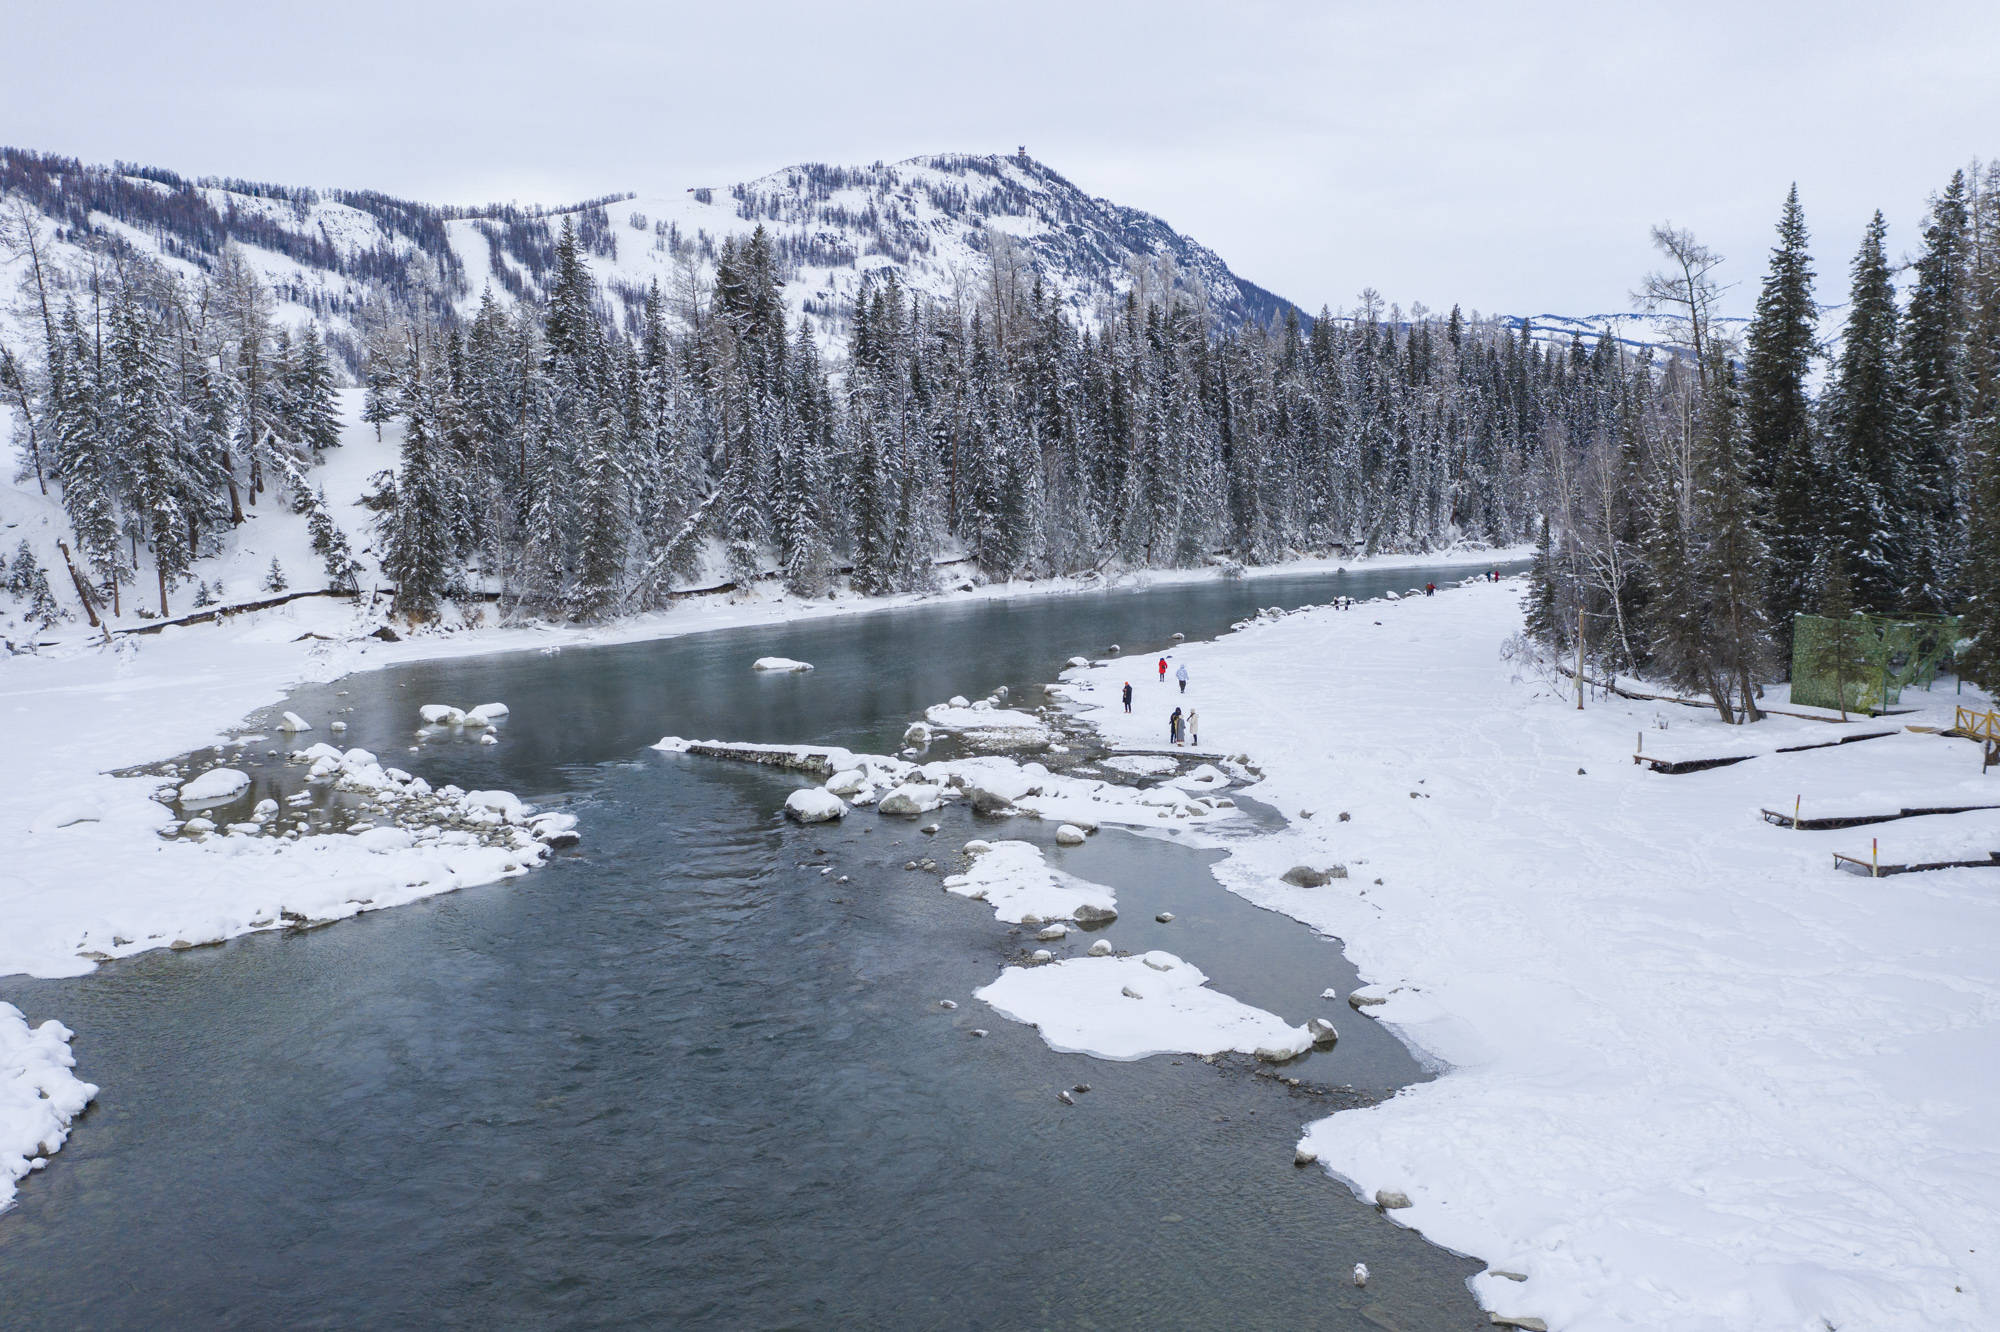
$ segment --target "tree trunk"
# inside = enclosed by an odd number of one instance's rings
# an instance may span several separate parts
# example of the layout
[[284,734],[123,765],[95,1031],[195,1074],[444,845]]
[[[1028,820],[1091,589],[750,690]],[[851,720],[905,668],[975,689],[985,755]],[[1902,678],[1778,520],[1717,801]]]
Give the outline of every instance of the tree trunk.
[[234,470],[232,451],[225,445],[222,451],[221,459],[229,496],[232,526],[240,526],[245,520],[240,493]]
[[99,617],[85,582],[81,577],[73,561],[66,542],[58,541],[57,545],[72,579],[75,589],[84,608],[91,627],[99,627],[100,623]]

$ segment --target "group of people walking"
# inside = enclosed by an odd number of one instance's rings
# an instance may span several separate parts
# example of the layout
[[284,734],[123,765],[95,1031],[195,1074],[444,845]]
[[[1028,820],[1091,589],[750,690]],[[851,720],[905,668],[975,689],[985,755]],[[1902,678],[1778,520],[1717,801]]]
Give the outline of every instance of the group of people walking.
[[[1198,744],[1198,714],[1195,709],[1176,706],[1169,719],[1169,739],[1172,744]],[[1189,682],[1189,673],[1184,662],[1174,671],[1180,695],[1185,695]],[[1130,714],[1133,710],[1133,686],[1128,680],[1122,686],[1122,701],[1124,712]],[[1168,659],[1163,656],[1157,662],[1158,681],[1164,685],[1168,674]]]

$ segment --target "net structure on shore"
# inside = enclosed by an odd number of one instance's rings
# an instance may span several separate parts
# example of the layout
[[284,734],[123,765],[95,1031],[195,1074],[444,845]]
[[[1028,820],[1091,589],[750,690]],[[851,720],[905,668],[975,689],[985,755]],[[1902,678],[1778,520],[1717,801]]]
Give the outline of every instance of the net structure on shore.
[[1843,621],[1804,613],[1794,617],[1791,701],[1800,705],[1877,714],[1898,701],[1902,688],[1930,683],[1955,654],[1961,633],[1959,617],[1935,615],[1883,615],[1862,613]]

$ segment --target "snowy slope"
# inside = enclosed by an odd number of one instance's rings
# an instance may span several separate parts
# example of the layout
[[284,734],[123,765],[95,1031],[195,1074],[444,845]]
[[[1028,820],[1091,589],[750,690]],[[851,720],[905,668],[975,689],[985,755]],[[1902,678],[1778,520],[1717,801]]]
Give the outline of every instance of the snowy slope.
[[[1166,260],[1177,287],[1204,293],[1222,327],[1277,318],[1287,302],[1233,274],[1223,259],[1154,216],[1090,195],[1046,165],[1025,156],[943,154],[857,167],[802,164],[738,183],[691,186],[681,192],[552,208],[441,209],[372,194],[193,180],[149,168],[99,168],[0,149],[0,206],[26,205],[41,230],[60,297],[84,292],[92,244],[145,256],[191,278],[213,267],[227,242],[238,246],[279,297],[279,323],[318,319],[334,349],[352,360],[370,300],[392,312],[427,303],[470,313],[488,288],[503,302],[540,295],[563,217],[576,223],[607,292],[629,317],[652,281],[671,293],[678,275],[710,275],[722,241],[766,227],[781,257],[791,315],[812,314],[828,335],[839,333],[862,277],[894,270],[908,286],[940,297],[972,292],[988,272],[989,232],[1012,236],[1076,320],[1091,321],[1130,287],[1138,270],[1157,283]],[[29,260],[0,250],[0,336],[21,349],[39,337],[39,314],[14,297]]]

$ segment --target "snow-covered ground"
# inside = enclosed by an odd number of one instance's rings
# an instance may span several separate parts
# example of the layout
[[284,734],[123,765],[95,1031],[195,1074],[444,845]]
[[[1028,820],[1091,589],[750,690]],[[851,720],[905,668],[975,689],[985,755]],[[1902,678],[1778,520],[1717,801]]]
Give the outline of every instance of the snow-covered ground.
[[[1831,812],[2000,801],[2000,776],[1981,776],[1975,745],[1899,729],[1889,738],[1783,755],[1777,748],[1913,723],[1950,724],[1954,693],[1905,693],[1916,714],[1843,726],[1780,716],[1749,730],[1723,726],[1712,711],[1594,696],[1587,705],[1501,652],[1520,624],[1519,583],[1479,584],[1420,597],[1265,618],[1213,643],[1178,647],[1193,680],[1185,697],[1141,671],[1132,716],[1116,700],[1133,664],[1115,661],[1065,672],[1067,694],[1112,741],[1155,747],[1172,706],[1199,706],[1203,741],[1249,757],[1264,779],[1250,790],[1291,819],[1283,833],[1232,841],[1217,874],[1234,891],[1340,937],[1369,985],[1355,1002],[1447,1071],[1377,1106],[1309,1124],[1301,1145],[1364,1196],[1400,1190],[1414,1205],[1391,1214],[1439,1243],[1489,1262],[1473,1289],[1495,1313],[1541,1317],[1551,1329],[1916,1329],[2000,1327],[2000,870],[1962,869],[1871,880],[1834,871],[1831,851],[1865,856],[1878,838],[1885,864],[1953,849],[2000,850],[2000,811],[1937,816],[1820,833],[1768,824],[1759,808]],[[1640,739],[1649,754],[1760,753],[1734,766],[1668,777],[1630,761]],[[1317,888],[1283,881],[1297,865],[1348,871]]]

